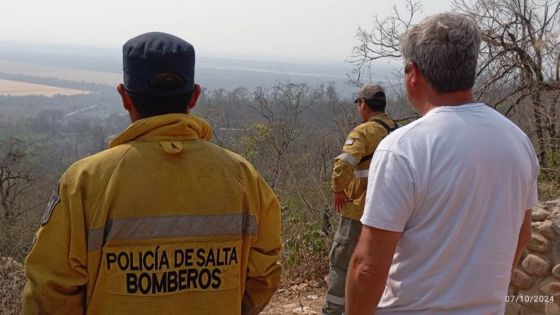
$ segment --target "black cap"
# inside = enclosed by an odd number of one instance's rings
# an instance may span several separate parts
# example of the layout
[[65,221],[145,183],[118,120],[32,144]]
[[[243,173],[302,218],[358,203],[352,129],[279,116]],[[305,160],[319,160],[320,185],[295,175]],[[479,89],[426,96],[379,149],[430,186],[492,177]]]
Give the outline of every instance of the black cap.
[[[123,46],[123,73],[124,85],[127,90],[133,93],[163,96],[175,96],[192,91],[194,87],[194,74],[195,54],[194,47],[184,40],[175,36],[169,34],[158,32],[150,32],[135,37],[126,42]],[[184,80],[182,85],[174,89],[159,89],[151,87],[150,81],[160,74],[170,72],[179,76]]]

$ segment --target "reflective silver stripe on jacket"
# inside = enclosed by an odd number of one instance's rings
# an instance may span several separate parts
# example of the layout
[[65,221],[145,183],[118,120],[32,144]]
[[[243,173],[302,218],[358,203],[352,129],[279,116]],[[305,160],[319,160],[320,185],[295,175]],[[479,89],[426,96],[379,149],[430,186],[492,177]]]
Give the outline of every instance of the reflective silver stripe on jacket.
[[100,228],[98,229],[92,229],[88,230],[87,237],[87,247],[88,251],[91,251],[96,250],[101,248],[104,242],[104,228]]
[[348,163],[352,166],[356,166],[359,162],[359,160],[350,154],[348,153],[343,153],[336,157],[336,158],[344,161]]
[[357,178],[367,178],[369,170],[367,169],[365,170],[354,170],[354,176]]
[[191,216],[183,215],[152,217],[139,217],[123,219],[113,219],[108,221],[104,228],[92,229],[88,231],[87,240],[88,251],[93,251],[99,249],[107,242],[113,240],[137,240],[161,238],[184,237],[220,236],[235,235],[257,235],[258,229],[257,222],[255,216],[245,213],[238,214],[208,215]]

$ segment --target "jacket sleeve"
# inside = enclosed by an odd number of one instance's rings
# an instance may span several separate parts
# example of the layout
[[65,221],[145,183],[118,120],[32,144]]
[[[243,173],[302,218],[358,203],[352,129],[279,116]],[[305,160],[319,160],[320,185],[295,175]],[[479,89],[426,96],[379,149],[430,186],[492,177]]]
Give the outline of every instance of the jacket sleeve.
[[69,189],[63,179],[58,189],[54,191],[41,220],[41,226],[35,236],[33,245],[25,260],[25,267],[27,280],[23,293],[23,314],[83,314],[85,310],[85,286],[88,280],[86,265],[87,254],[84,221],[81,197],[70,196]]
[[332,190],[335,192],[341,192],[348,186],[354,177],[353,170],[360,161],[366,154],[366,141],[364,133],[359,130],[358,127],[352,131],[347,138],[343,147],[343,152],[334,159],[332,178]]
[[258,216],[258,226],[257,239],[250,249],[248,263],[246,284],[242,307],[242,314],[258,314],[266,306],[278,287],[280,281],[281,271],[281,266],[279,262],[282,243],[280,235],[281,231],[280,205],[275,195],[271,189],[259,175],[257,184],[260,212]]

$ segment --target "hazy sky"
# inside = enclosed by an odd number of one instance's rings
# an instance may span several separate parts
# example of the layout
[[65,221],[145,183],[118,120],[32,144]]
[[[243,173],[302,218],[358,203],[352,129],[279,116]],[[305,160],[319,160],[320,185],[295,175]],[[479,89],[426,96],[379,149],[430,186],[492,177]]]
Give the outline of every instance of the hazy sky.
[[[192,43],[199,52],[216,55],[257,57],[287,60],[343,61],[348,57],[355,42],[355,34],[358,26],[371,27],[374,15],[386,16],[393,6],[404,7],[405,0],[382,1],[378,0],[185,0],[158,0],[154,1],[106,0],[87,1],[73,0],[0,0],[0,40],[46,43],[114,48],[120,47],[127,39],[144,32],[157,30],[175,34]],[[450,9],[449,0],[424,0],[423,5],[425,15]]]

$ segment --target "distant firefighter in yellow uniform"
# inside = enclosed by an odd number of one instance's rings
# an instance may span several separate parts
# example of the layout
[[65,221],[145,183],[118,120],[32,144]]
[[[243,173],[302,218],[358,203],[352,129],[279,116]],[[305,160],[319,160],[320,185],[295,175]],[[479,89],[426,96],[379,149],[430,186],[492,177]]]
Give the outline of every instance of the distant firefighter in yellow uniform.
[[279,204],[274,194],[252,165],[238,155],[210,143],[212,131],[208,123],[188,112],[194,107],[201,92],[200,86],[194,83],[195,49],[183,39],[164,33],[146,33],[130,40],[123,46],[124,83],[117,87],[133,123],[111,142],[109,149],[76,162],[62,176],[43,216],[31,250],[26,259],[27,282],[23,294],[24,314],[257,314],[265,307],[278,286],[281,270],[278,262],[281,248]]
[[338,226],[329,255],[330,263],[330,269],[328,279],[328,288],[325,303],[323,307],[323,315],[339,315],[344,313],[345,305],[345,286],[346,274],[349,262],[360,235],[362,225],[360,221],[364,208],[367,184],[368,171],[373,154],[377,146],[383,138],[396,128],[395,124],[385,112],[386,102],[384,89],[378,85],[366,85],[358,92],[358,96],[355,101],[363,123],[352,130],[345,141],[342,154],[335,158],[333,167],[332,184],[334,207],[341,214]]

